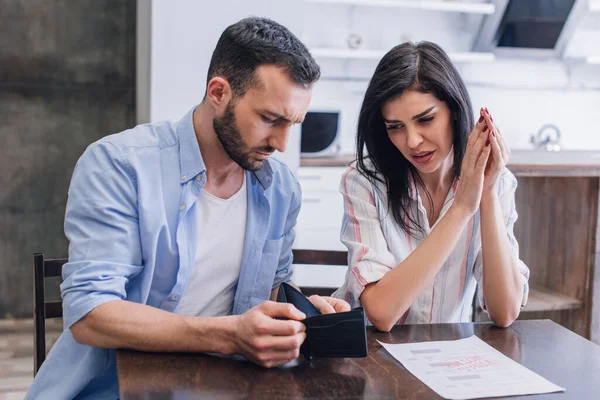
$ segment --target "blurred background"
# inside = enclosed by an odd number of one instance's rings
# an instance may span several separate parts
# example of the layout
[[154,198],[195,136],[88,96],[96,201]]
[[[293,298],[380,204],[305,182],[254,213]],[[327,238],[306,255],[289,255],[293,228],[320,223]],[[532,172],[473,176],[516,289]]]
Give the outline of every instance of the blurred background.
[[[448,52],[467,84],[475,111],[488,106],[514,153],[514,171],[519,180],[518,210],[522,221],[517,234],[541,300],[531,311],[531,317],[550,317],[582,335],[599,339],[600,279],[596,273],[596,239],[600,161],[600,0],[231,0],[211,1],[189,0],[0,0],[0,258],[0,319],[10,321],[32,318],[32,253],[41,252],[52,258],[67,257],[68,244],[63,232],[66,193],[75,163],[86,147],[99,138],[147,122],[178,118],[202,100],[209,61],[218,37],[227,26],[248,15],[265,16],[282,23],[303,40],[322,67],[322,78],[316,86],[306,123],[296,128],[288,151],[280,156],[296,171],[304,189],[303,209],[298,222],[297,248],[344,249],[338,239],[343,207],[338,189],[341,173],[353,154],[356,119],[368,81],[383,54],[400,42],[428,40],[440,45]],[[299,267],[294,278],[303,286],[337,287],[343,281],[344,267]],[[58,297],[57,281],[48,283],[48,296]]]

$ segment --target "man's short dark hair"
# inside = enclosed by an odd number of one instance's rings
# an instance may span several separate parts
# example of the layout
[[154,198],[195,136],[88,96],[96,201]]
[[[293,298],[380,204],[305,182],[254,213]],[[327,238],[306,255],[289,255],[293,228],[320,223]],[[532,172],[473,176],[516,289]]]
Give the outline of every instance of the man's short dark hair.
[[308,88],[320,78],[320,68],[303,43],[292,33],[288,29],[276,22],[266,18],[250,17],[242,20],[228,27],[222,34],[213,53],[208,72],[207,84],[214,76],[221,76],[227,79],[232,89],[234,97],[243,96],[251,86],[257,84],[255,70],[262,65],[274,65],[282,68],[287,71],[291,81]]

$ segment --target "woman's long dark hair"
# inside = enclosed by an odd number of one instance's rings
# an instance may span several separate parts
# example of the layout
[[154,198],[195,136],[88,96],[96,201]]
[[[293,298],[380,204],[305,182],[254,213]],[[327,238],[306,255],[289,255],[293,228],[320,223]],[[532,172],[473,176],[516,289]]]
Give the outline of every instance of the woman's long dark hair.
[[[454,163],[454,178],[459,177],[463,157],[468,136],[474,125],[472,105],[463,80],[445,52],[436,44],[424,41],[416,44],[408,42],[399,45],[390,50],[380,61],[368,86],[360,111],[357,130],[357,170],[377,188],[377,182],[384,183],[387,188],[388,205],[396,222],[403,231],[412,234],[425,232],[416,217],[409,212],[410,181],[423,183],[412,164],[408,161],[391,141],[383,120],[382,109],[385,102],[398,97],[408,90],[416,90],[423,93],[430,93],[449,107],[453,137]],[[427,193],[431,210],[433,206],[431,196]]]

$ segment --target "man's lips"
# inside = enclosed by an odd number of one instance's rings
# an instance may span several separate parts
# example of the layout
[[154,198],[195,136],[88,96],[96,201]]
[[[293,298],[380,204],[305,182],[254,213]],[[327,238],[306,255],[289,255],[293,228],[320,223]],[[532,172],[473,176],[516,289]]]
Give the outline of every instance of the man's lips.
[[270,157],[272,153],[271,153],[256,151],[256,154],[260,156],[258,157],[266,158]]

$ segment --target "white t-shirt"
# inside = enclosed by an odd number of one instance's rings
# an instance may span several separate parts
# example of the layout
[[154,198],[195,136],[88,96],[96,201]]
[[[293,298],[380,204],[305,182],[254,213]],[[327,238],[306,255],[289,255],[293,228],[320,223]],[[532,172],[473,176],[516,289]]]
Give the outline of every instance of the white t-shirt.
[[175,311],[178,314],[193,316],[223,316],[231,313],[237,283],[241,266],[245,237],[247,209],[247,193],[246,178],[244,173],[242,188],[228,199],[222,199],[214,196],[203,190],[198,197],[196,205],[197,212],[197,234],[198,240],[196,248],[195,263],[181,299]]

